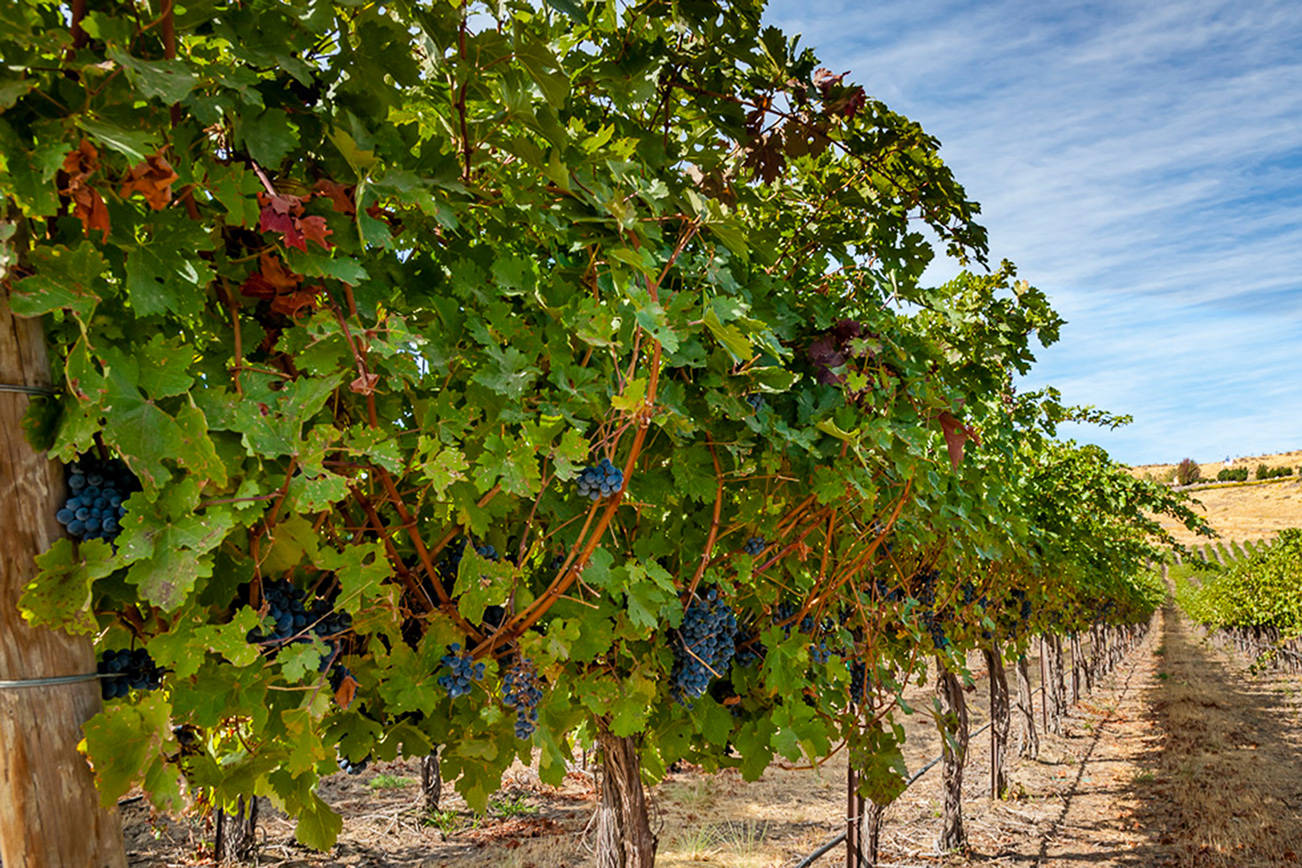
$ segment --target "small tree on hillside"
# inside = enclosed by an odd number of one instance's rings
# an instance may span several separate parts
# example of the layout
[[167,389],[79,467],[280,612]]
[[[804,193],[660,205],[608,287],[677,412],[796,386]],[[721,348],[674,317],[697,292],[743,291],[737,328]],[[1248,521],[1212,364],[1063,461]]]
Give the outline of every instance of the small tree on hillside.
[[1198,481],[1201,478],[1199,465],[1191,458],[1185,458],[1179,464],[1176,469],[1176,481],[1181,485],[1188,485]]

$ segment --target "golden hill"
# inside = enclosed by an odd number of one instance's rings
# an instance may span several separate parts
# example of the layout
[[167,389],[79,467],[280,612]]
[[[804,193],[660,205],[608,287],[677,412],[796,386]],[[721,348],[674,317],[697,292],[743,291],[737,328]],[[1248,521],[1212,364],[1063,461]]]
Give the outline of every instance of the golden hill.
[[[1197,502],[1196,507],[1224,540],[1254,540],[1274,537],[1280,529],[1302,526],[1302,482],[1296,472],[1294,476],[1262,483],[1195,489],[1188,492]],[[1302,464],[1302,449],[1279,454],[1236,458],[1230,464],[1234,467],[1247,467],[1253,477],[1258,465],[1263,463],[1270,467],[1289,466],[1297,468]],[[1174,469],[1174,464],[1135,465],[1131,470],[1138,475],[1159,480],[1168,479]],[[1163,522],[1181,542],[1188,543],[1205,540],[1170,522]],[[1223,462],[1200,463],[1203,478],[1214,480],[1217,473],[1227,465]]]

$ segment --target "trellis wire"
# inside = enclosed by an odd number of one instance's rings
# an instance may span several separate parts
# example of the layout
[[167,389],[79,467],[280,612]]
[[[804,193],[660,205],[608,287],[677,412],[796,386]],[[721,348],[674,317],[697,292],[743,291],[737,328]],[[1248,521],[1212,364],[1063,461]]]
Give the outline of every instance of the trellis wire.
[[11,392],[41,396],[52,396],[56,394],[54,390],[44,387],[40,387],[12,384],[0,384],[0,392]]
[[5,680],[0,680],[0,690],[68,684],[97,680],[108,677],[119,677],[114,674],[89,673],[85,674],[27,679]]

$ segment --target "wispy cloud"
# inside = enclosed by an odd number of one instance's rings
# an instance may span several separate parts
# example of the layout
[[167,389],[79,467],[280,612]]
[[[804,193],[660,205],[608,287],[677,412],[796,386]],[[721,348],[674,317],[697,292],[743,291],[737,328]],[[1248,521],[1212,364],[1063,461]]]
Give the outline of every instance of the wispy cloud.
[[944,157],[983,209],[994,256],[1014,259],[1024,277],[1047,291],[1069,322],[1060,344],[1043,352],[1030,383],[1058,385],[1069,402],[1094,404],[1136,416],[1136,424],[1115,432],[1080,430],[1071,434],[1101,443],[1122,460],[1137,462],[1256,453],[1297,447],[1302,439],[1302,377],[1297,374],[1302,337],[1302,10],[1293,2],[1230,3],[1226,0],[1179,0],[1160,4],[991,2],[801,3],[783,0],[770,6],[768,18],[789,32],[802,32],[830,68],[852,70],[852,78],[942,139]]

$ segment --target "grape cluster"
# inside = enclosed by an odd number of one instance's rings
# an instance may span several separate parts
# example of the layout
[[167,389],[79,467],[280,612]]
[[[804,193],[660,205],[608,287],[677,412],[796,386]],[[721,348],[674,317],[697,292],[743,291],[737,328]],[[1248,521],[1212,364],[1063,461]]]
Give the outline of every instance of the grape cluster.
[[445,586],[449,592],[458,575],[459,568],[467,543],[465,537],[459,537],[450,543],[440,552],[436,568]]
[[900,586],[887,583],[884,579],[879,578],[875,580],[875,584],[878,598],[886,602],[902,602],[904,598],[904,591]]
[[866,696],[867,679],[866,674],[866,665],[862,659],[854,658],[847,661],[851,682],[850,686],[852,700],[857,703],[862,703]]
[[285,642],[300,634],[311,624],[313,632],[319,637],[334,636],[351,628],[351,617],[347,612],[335,610],[331,602],[323,598],[313,599],[310,609],[306,606],[306,593],[287,579],[280,579],[263,583],[262,590],[273,625],[272,633],[266,634],[260,629],[251,630],[248,639],[253,642]]
[[542,697],[542,692],[536,671],[531,660],[524,658],[510,665],[504,676],[502,686],[504,704],[516,710],[515,734],[518,739],[524,740],[530,738],[535,730],[538,717],[537,707]]
[[371,758],[370,753],[362,759],[355,762],[340,752],[337,762],[340,769],[350,775],[357,775],[364,771],[367,767]]
[[934,645],[937,650],[942,650],[950,645],[950,641],[945,632],[944,625],[937,617],[934,612],[929,611],[923,614],[924,625],[928,628]]
[[694,599],[687,609],[673,649],[675,660],[672,676],[673,682],[671,692],[680,703],[687,704],[705,693],[712,678],[726,673],[736,649],[737,620],[732,609],[718,597],[717,589],[710,589],[702,598]]
[[68,495],[62,508],[56,513],[56,517],[71,536],[80,539],[114,539],[121,530],[120,523],[125,514],[123,503],[131,494],[140,489],[139,483],[123,462],[117,459],[102,461],[90,456],[85,456],[70,464],[67,480]]
[[476,544],[474,549],[480,556],[495,562],[500,560],[500,556],[494,546],[487,544],[480,545]]
[[1020,602],[1020,616],[1023,621],[1028,620],[1032,613],[1032,603],[1021,588],[1016,588],[1011,591],[1012,598]]
[[173,727],[172,734],[178,743],[180,756],[188,757],[197,755],[203,752],[203,733],[198,727],[190,724],[184,724]]
[[761,410],[765,402],[763,396],[758,393],[750,393],[745,396],[745,400],[751,407],[753,411],[757,412]]
[[624,480],[622,471],[614,466],[608,458],[603,458],[598,464],[583,469],[578,476],[578,493],[594,501],[614,495],[622,488]]
[[131,689],[152,690],[160,687],[163,670],[157,667],[147,651],[140,649],[128,650],[105,650],[97,667],[97,674],[113,676],[104,678],[100,681],[102,698],[106,700],[125,697]]
[[745,553],[754,557],[759,555],[764,551],[768,544],[764,537],[760,536],[753,536],[748,539],[743,548]]
[[461,643],[452,643],[449,647],[450,653],[441,657],[441,663],[450,669],[450,673],[442,675],[437,679],[437,683],[444,688],[452,699],[470,693],[473,681],[482,679],[486,665],[482,662],[476,663],[469,652],[461,653]]
[[751,630],[746,635],[735,640],[735,650],[734,661],[736,665],[743,667],[750,666],[762,660],[767,650],[756,634]]
[[[832,652],[826,641],[826,634],[833,626],[831,620],[825,620],[816,642],[812,642],[808,647],[811,659],[816,664],[826,663],[830,658]],[[774,611],[774,623],[789,622],[795,615],[798,609],[790,603],[782,602]],[[813,634],[819,629],[812,614],[806,614],[800,621],[797,627],[798,631],[805,634]],[[785,636],[790,636],[792,624],[788,623],[783,626]]]
[[914,577],[915,589],[914,594],[919,601],[928,606],[932,605],[935,600],[935,583],[939,576],[938,572],[933,569],[919,571]]
[[331,602],[321,597],[314,601],[309,613],[309,621],[313,623],[313,631],[320,637],[327,637],[337,635],[350,629],[352,625],[351,615],[347,611],[336,610]]

